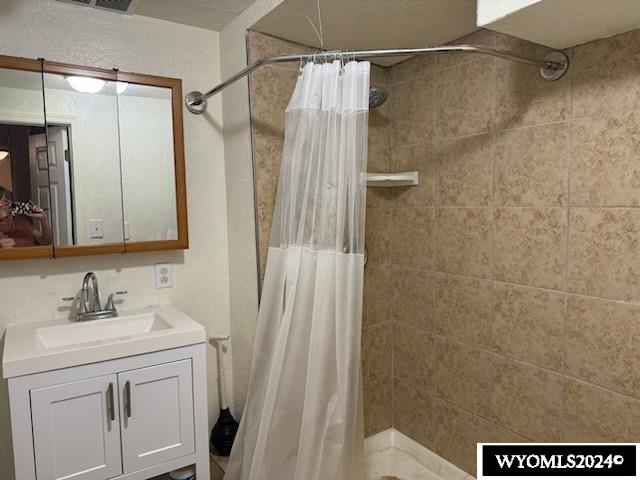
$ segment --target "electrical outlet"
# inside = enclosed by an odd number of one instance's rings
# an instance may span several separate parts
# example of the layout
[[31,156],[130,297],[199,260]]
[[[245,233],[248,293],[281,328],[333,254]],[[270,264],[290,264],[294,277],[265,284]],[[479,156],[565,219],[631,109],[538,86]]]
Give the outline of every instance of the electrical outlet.
[[155,285],[156,289],[167,288],[172,287],[172,267],[171,263],[160,263],[155,265]]
[[87,227],[90,238],[103,238],[104,234],[103,221],[100,219],[89,219]]

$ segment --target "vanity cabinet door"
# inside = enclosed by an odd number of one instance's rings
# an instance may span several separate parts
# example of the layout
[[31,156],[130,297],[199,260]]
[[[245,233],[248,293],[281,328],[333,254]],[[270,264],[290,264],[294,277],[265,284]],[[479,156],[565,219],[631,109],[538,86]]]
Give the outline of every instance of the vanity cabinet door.
[[32,390],[30,391],[36,474],[38,480],[105,480],[122,474],[119,419],[117,413],[117,375],[108,375],[86,380]]
[[193,397],[191,359],[120,373],[118,379],[121,409],[122,447],[124,473],[129,473],[194,453],[195,449],[194,436]]

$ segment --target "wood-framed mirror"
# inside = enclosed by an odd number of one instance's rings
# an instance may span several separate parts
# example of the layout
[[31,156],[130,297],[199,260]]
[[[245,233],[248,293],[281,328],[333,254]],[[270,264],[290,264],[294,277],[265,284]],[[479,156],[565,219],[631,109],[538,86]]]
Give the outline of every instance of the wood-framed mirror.
[[181,81],[177,79],[79,66],[39,60],[0,56],[0,259],[47,258],[188,248],[188,235]]

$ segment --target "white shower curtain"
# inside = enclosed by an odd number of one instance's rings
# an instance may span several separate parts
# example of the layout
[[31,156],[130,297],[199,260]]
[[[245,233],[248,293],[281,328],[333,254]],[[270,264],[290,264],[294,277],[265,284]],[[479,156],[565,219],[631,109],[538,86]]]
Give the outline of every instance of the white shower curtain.
[[229,480],[357,480],[363,476],[363,444],[360,350],[364,259],[364,237],[368,116],[369,62],[350,62],[342,67],[339,61],[323,64],[308,63],[302,71],[286,111],[285,141],[249,384],[248,398],[225,478]]

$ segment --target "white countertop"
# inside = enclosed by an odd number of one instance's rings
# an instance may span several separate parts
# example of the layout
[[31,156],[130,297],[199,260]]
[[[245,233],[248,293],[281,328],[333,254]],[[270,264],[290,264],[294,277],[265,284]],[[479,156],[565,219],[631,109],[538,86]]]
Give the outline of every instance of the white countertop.
[[206,342],[206,333],[204,327],[182,312],[171,306],[156,307],[122,312],[118,317],[108,319],[79,322],[66,319],[35,323],[10,324],[6,330],[4,350],[2,361],[3,377],[8,378],[81,365]]

